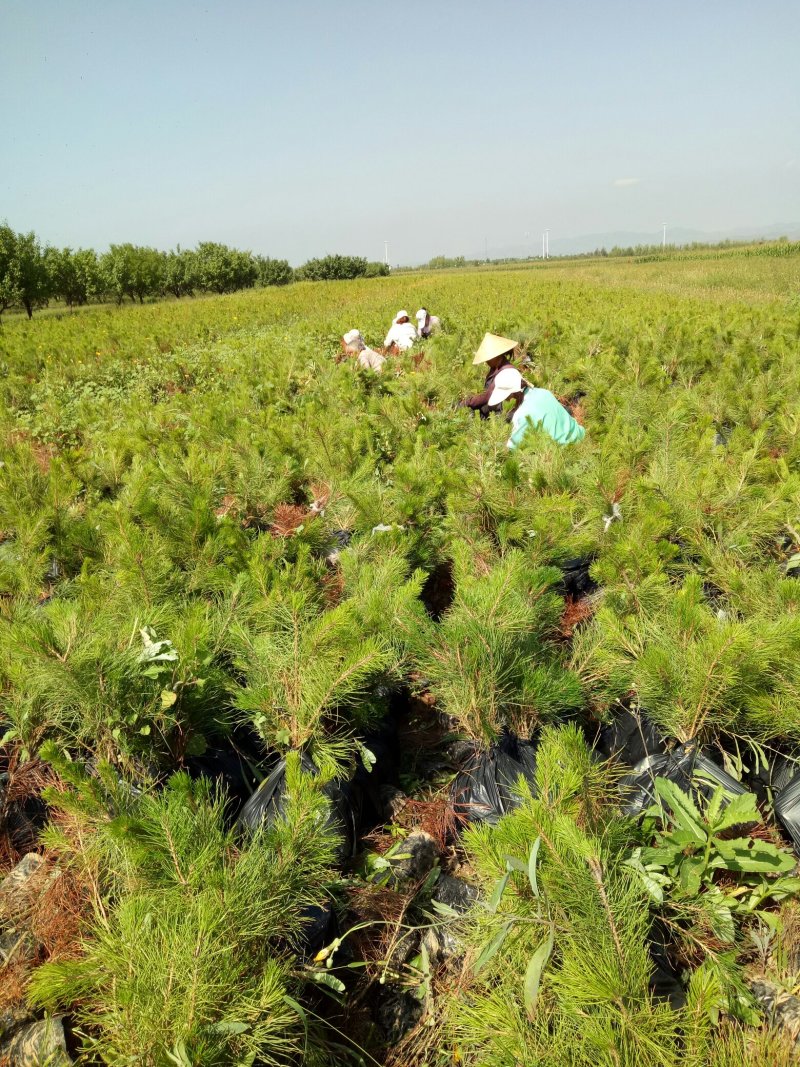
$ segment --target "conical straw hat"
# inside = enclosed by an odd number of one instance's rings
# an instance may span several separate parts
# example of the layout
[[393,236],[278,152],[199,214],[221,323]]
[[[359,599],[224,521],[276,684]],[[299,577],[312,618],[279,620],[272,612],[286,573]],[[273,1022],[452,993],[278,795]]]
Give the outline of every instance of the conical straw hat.
[[484,337],[477,351],[473,360],[473,366],[487,362],[495,357],[509,352],[513,350],[517,347],[519,342],[497,335],[487,332]]

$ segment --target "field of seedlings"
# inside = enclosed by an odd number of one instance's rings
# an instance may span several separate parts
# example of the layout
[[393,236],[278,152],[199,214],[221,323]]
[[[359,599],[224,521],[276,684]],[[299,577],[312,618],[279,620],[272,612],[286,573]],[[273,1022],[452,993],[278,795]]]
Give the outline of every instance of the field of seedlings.
[[[3,319],[0,344],[0,1064],[194,1067],[383,1064],[399,1067],[771,1067],[795,1062],[800,1017],[800,493],[800,255],[703,260],[597,261],[514,270],[416,273],[348,282],[307,282],[225,296]],[[457,402],[483,385],[471,357],[486,330],[519,339],[526,378],[556,393],[586,428],[585,440],[563,448],[535,431],[511,454],[505,420],[475,418]],[[428,307],[443,328],[374,374],[340,352],[340,337],[354,326],[379,346],[398,308]]]

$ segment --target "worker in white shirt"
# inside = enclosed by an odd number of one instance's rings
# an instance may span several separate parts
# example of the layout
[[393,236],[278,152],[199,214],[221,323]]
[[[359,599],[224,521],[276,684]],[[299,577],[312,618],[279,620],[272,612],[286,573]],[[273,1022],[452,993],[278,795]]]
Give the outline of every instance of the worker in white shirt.
[[408,312],[404,310],[400,310],[395,317],[392,325],[384,340],[384,347],[389,349],[393,346],[396,351],[405,351],[412,347],[417,337],[416,327],[410,322]]
[[424,307],[417,311],[416,315],[418,336],[421,338],[428,338],[440,328],[440,319],[436,316],[432,316]]
[[364,369],[368,369],[380,373],[386,360],[385,356],[366,346],[363,337],[358,329],[352,329],[342,336],[342,348],[344,353],[348,355],[357,355],[359,366]]

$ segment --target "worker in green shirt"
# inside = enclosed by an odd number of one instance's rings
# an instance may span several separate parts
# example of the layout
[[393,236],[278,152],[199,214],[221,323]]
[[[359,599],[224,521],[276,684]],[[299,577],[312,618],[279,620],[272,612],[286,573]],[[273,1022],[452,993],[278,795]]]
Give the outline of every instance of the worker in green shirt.
[[513,399],[516,405],[511,414],[512,433],[506,445],[512,449],[517,448],[530,428],[537,427],[545,431],[553,440],[562,445],[578,442],[585,436],[585,430],[570,414],[550,391],[528,385],[517,369],[511,366],[503,366],[494,379],[492,392],[488,400],[489,407],[502,403],[508,399]]

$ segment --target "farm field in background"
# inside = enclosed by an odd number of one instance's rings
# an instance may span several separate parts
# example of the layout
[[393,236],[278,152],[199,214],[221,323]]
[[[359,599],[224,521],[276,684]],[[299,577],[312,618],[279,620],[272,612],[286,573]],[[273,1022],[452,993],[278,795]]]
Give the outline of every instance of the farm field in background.
[[756,248],[750,257],[739,249],[714,252],[676,253],[627,259],[617,262],[607,259],[572,260],[563,265],[552,262],[545,265],[547,272],[554,272],[564,279],[593,284],[629,287],[715,301],[745,301],[749,303],[796,299],[800,286],[800,254],[768,256]]
[[[83,1063],[164,1065],[334,1063],[529,1065],[790,1064],[794,1042],[767,1024],[759,989],[784,1000],[800,987],[800,923],[791,802],[800,730],[800,257],[730,255],[718,258],[577,261],[284,286],[216,297],[3,318],[0,336],[0,875],[34,850],[43,858],[21,904],[0,894],[0,937],[22,937],[0,960],[0,1057],[16,1017],[65,1017],[71,1055]],[[529,377],[559,395],[587,427],[586,440],[564,450],[538,433],[511,455],[504,421],[474,419],[457,404],[483,380],[470,358],[486,330],[520,339]],[[692,770],[659,786],[658,809],[622,812],[625,751],[609,761],[608,733],[629,720],[656,736],[665,771],[689,754]],[[340,358],[339,337],[355,326],[377,347],[397,310],[424,306],[442,319],[443,331],[372,375]],[[469,811],[458,827],[450,791],[454,776],[514,750],[523,780],[504,784],[494,821]],[[280,810],[254,830],[235,820],[260,780],[280,781]],[[730,786],[727,794],[694,779],[697,755]]]

